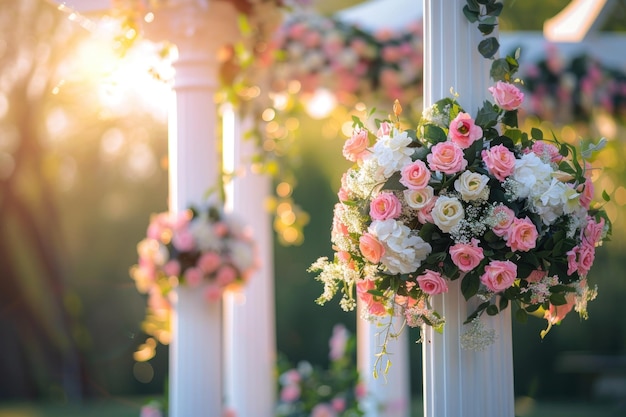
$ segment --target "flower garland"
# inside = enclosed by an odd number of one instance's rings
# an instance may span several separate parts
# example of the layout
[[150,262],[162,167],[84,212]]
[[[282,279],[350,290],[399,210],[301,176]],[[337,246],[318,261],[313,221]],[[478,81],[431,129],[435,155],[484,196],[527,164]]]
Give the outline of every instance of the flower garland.
[[332,335],[329,341],[329,355],[330,365],[327,370],[312,366],[308,361],[301,361],[295,367],[285,360],[279,361],[279,399],[276,410],[276,417],[356,417],[365,415],[360,405],[367,396],[365,388],[355,368],[354,357],[356,346],[356,340],[343,325],[339,324],[334,326]]
[[[147,236],[138,244],[137,249],[139,257],[138,264],[131,268],[130,274],[140,292],[148,295],[147,317],[144,323],[144,331],[165,345],[170,342],[169,318],[172,307],[170,296],[175,288],[183,284],[202,292],[209,303],[220,300],[224,291],[236,289],[246,283],[257,268],[256,249],[249,229],[243,226],[239,220],[223,212],[219,206],[210,206],[202,210],[191,208],[176,215],[166,212],[153,215],[147,230]],[[146,360],[151,358],[149,353],[139,359]],[[139,350],[148,350],[149,344]]]
[[[494,335],[481,327],[477,319],[483,314],[495,315],[513,304],[517,306],[516,317],[524,322],[529,314],[542,313],[549,324],[542,337],[573,308],[587,319],[587,302],[595,298],[596,290],[588,285],[587,276],[594,260],[595,248],[610,237],[611,223],[601,205],[594,201],[591,157],[605,145],[604,138],[596,144],[589,143],[579,149],[554,137],[546,139],[538,128],[525,133],[518,128],[517,114],[525,99],[514,76],[519,67],[517,56],[493,60],[490,74],[496,83],[489,89],[494,102],[486,101],[475,116],[468,114],[454,98],[444,98],[425,110],[416,130],[400,129],[401,108],[398,102],[394,105],[394,120],[376,121],[376,129],[368,129],[360,119],[354,117],[354,135],[344,144],[343,155],[354,164],[344,175],[335,208],[331,238],[335,252],[334,259],[320,258],[309,269],[325,287],[317,302],[323,305],[341,291],[341,308],[349,311],[356,307],[355,293],[364,303],[364,316],[373,320],[402,314],[410,327],[430,326],[442,332],[446,320],[432,306],[430,297],[447,292],[450,281],[461,280],[461,291],[467,301],[475,301],[476,309],[467,317],[468,331],[461,339],[463,347],[481,350],[493,341]],[[490,35],[501,9],[495,0],[485,0],[483,9],[474,0],[468,0],[464,13],[471,22],[480,22],[479,28],[484,35]],[[496,37],[487,37],[479,44],[479,51],[485,58],[493,58],[499,46]]]
[[599,109],[622,122],[626,120],[626,74],[622,71],[605,67],[595,59],[587,55],[579,55],[566,62],[554,47],[549,47],[546,52],[546,58],[534,64],[526,67],[524,73],[525,89],[531,94],[527,110],[543,119],[567,123],[579,120],[591,120],[594,114],[594,109]]
[[302,93],[311,93],[322,86],[332,90],[340,102],[352,105],[356,97],[362,100],[370,96],[389,101],[400,99],[405,103],[410,103],[419,98],[421,89],[423,72],[423,42],[421,21],[411,25],[403,32],[386,30],[371,34],[354,25],[346,24],[335,18],[325,17],[309,10],[300,10],[290,15],[280,27],[273,39],[273,47],[276,51],[276,57],[272,88],[277,91],[285,91],[289,80],[300,81]]

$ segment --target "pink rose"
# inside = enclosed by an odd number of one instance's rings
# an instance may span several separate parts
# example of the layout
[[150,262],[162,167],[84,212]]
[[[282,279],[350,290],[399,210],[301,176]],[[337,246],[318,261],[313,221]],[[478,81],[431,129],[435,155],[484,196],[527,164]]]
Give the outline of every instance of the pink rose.
[[213,283],[208,285],[204,288],[204,296],[206,300],[210,302],[214,302],[220,300],[222,295],[222,291],[221,287],[216,284]]
[[367,149],[369,145],[368,130],[362,129],[353,134],[352,137],[345,142],[343,148],[343,156],[348,160],[353,162],[357,162],[362,160],[368,153]]
[[236,280],[237,276],[237,271],[232,266],[228,265],[223,265],[218,271],[216,275],[216,281],[218,285],[222,286],[226,286],[230,284]]
[[547,276],[547,272],[539,269],[535,270],[534,269],[526,279],[527,282],[532,283],[536,283],[540,281]]
[[173,276],[179,276],[181,269],[180,263],[176,260],[169,260],[163,267],[163,271],[168,277]]
[[438,197],[434,196],[421,208],[418,210],[417,215],[418,220],[421,224],[432,223],[434,222],[432,215],[432,212],[437,201]]
[[548,159],[552,162],[558,162],[562,160],[563,156],[559,154],[559,149],[554,145],[550,143],[542,141],[536,141],[532,147],[532,152],[542,159]]
[[584,276],[588,273],[592,266],[595,258],[595,247],[584,242],[583,244],[575,247],[567,253],[568,267],[567,274],[570,275],[577,271],[580,276]]
[[162,417],[162,413],[161,411],[157,406],[149,404],[150,405],[145,405],[141,407],[140,413],[140,417]]
[[595,255],[595,247],[591,245],[587,244],[583,244],[580,248],[578,262],[578,271],[580,276],[586,276],[589,271],[594,263]]
[[480,262],[484,259],[483,249],[478,246],[480,240],[473,238],[470,244],[458,243],[452,246],[449,250],[453,263],[463,272],[468,272],[477,267]]
[[334,214],[332,224],[332,230],[331,235],[332,239],[341,236],[347,236],[349,233],[347,226],[343,223],[342,223],[340,219],[344,212],[346,208],[340,203],[336,203],[334,207]]
[[449,139],[463,149],[468,148],[473,142],[482,137],[483,132],[481,127],[476,125],[474,121],[469,114],[460,112],[454,120],[451,121],[448,136]]
[[492,230],[497,236],[502,237],[506,236],[510,227],[513,222],[515,218],[515,214],[513,210],[504,205],[499,205],[494,208],[493,213],[496,223]]
[[331,361],[336,361],[340,359],[344,356],[349,336],[348,332],[345,326],[340,324],[336,324],[333,328],[333,332],[331,337],[329,341],[329,357]]
[[337,417],[337,414],[330,404],[324,403],[319,403],[321,404],[317,404],[312,410],[311,413],[311,417]]
[[370,217],[375,220],[395,219],[401,214],[402,206],[398,198],[391,192],[382,192],[373,199],[370,204]]
[[507,111],[515,110],[520,107],[524,99],[524,94],[516,87],[512,84],[506,82],[498,81],[495,85],[489,88],[489,90],[498,106]]
[[605,222],[604,218],[600,218],[600,222],[596,222],[594,218],[590,216],[587,216],[587,223],[585,227],[582,235],[583,235],[584,242],[592,246],[595,246],[601,241]]
[[368,313],[374,315],[379,316],[383,316],[387,313],[384,304],[377,300],[379,299],[367,291],[375,289],[375,283],[373,280],[369,280],[365,279],[357,282],[357,294],[360,299],[365,303]]
[[444,293],[448,291],[447,281],[440,273],[430,270],[426,270],[425,273],[417,277],[416,280],[421,290],[425,293],[429,295],[434,295]]
[[515,282],[517,274],[517,265],[510,261],[491,261],[485,268],[485,272],[480,278],[481,282],[492,292],[497,292],[502,291],[510,287]]
[[507,244],[513,252],[518,251],[526,252],[536,247],[538,235],[536,227],[527,216],[523,219],[515,218],[506,235]]
[[336,397],[331,400],[331,405],[334,410],[339,413],[343,412],[346,408],[346,399],[342,397]]
[[447,174],[453,174],[461,171],[465,169],[467,165],[467,161],[464,158],[463,150],[456,144],[453,142],[447,141],[438,143],[431,148],[431,153],[427,155],[427,159],[430,169],[434,171],[440,171]]
[[409,189],[414,190],[420,190],[427,187],[431,177],[430,171],[424,162],[420,160],[417,160],[412,163],[404,166],[401,170],[401,177],[400,182]]
[[490,148],[489,150],[482,150],[482,159],[490,173],[492,173],[499,181],[503,181],[512,174],[515,168],[515,163],[516,159],[514,154],[507,148],[501,144]]
[[577,262],[579,250],[580,250],[579,246],[575,246],[573,249],[567,252],[568,269],[567,272],[568,275],[571,275],[578,270],[578,262]]
[[227,224],[223,222],[218,222],[213,225],[213,230],[215,234],[219,237],[225,237],[229,232],[229,228]]
[[367,387],[364,382],[360,381],[362,382],[357,383],[357,384],[354,389],[354,394],[357,399],[363,399],[367,394]]
[[186,230],[181,230],[174,234],[172,241],[173,246],[180,252],[189,252],[195,248],[195,240],[192,234],[189,230],[185,229]]
[[300,398],[301,390],[299,386],[300,385],[290,384],[285,386],[281,389],[280,396],[281,401],[289,403],[294,402]]
[[202,281],[203,275],[202,271],[198,268],[190,267],[185,270],[184,275],[185,282],[191,287],[195,287],[199,286]]
[[377,132],[377,137],[389,136],[393,129],[393,125],[391,123],[387,122],[382,122],[379,127],[378,131]]
[[221,256],[214,252],[204,252],[200,257],[197,262],[197,267],[203,272],[209,274],[215,272],[221,263]]
[[350,192],[349,188],[347,184],[347,173],[344,172],[341,179],[341,186],[337,194],[340,201],[348,201],[350,198]]
[[593,199],[594,193],[594,187],[593,183],[590,178],[587,178],[584,184],[583,183],[583,188],[581,193],[579,199],[581,206],[588,210]]
[[385,254],[385,249],[382,243],[373,235],[369,233],[364,233],[359,239],[359,248],[364,258],[373,264],[379,264],[381,257]]

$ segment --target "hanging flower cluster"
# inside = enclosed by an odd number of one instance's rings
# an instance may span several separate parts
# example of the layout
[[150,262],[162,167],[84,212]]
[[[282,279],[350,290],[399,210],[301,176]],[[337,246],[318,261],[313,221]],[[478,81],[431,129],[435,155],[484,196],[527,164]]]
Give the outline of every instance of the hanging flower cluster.
[[203,293],[208,302],[219,300],[224,291],[237,288],[246,283],[258,265],[255,246],[249,229],[244,227],[235,217],[225,214],[219,206],[211,206],[202,210],[192,208],[176,215],[168,212],[153,215],[147,230],[147,236],[137,246],[139,258],[138,264],[132,267],[130,273],[139,291],[148,295],[148,320],[152,325],[144,326],[147,333],[154,336],[163,343],[169,342],[169,330],[158,325],[158,318],[167,318],[171,309],[170,295],[173,289],[182,284],[195,288]]
[[274,66],[274,83],[273,88],[279,91],[287,89],[286,82],[294,79],[301,83],[303,92],[314,92],[317,88],[324,87],[333,91],[341,102],[348,102],[356,96],[362,99],[369,95],[376,94],[382,99],[392,100],[398,98],[408,103],[419,97],[421,90],[423,61],[422,46],[423,42],[421,23],[413,24],[403,31],[395,31],[385,30],[372,34],[360,29],[356,26],[346,24],[336,19],[322,16],[313,12],[303,11],[291,14],[278,30],[274,38],[277,60]]
[[626,74],[622,71],[608,68],[589,55],[582,55],[574,57],[566,61],[553,46],[548,46],[545,59],[531,65],[527,65],[524,70],[525,89],[530,93],[530,99],[527,107],[529,111],[543,119],[566,123],[581,120],[588,120],[593,117],[594,110],[598,109],[620,120],[626,120]]
[[365,386],[360,379],[359,374],[355,367],[354,360],[356,345],[355,337],[349,333],[345,326],[339,324],[334,326],[332,335],[329,341],[329,369],[322,369],[305,361],[299,362],[296,367],[287,362],[279,362],[280,375],[278,379],[280,393],[276,411],[278,417],[356,417],[365,415],[360,405],[367,395]]
[[[498,79],[490,89],[494,103],[486,101],[475,116],[468,114],[454,98],[444,98],[425,110],[417,130],[400,130],[399,124],[400,105],[394,105],[395,121],[378,121],[376,130],[369,130],[359,118],[354,118],[355,134],[344,144],[343,155],[355,165],[344,174],[334,213],[332,236],[335,259],[321,258],[310,267],[324,285],[324,291],[317,301],[323,305],[338,292],[342,293],[341,307],[349,311],[356,306],[355,291],[366,307],[365,315],[374,318],[403,314],[409,326],[429,325],[441,331],[445,320],[431,305],[431,296],[447,292],[450,281],[461,280],[461,291],[467,300],[476,299],[478,308],[466,319],[468,324],[484,313],[495,316],[512,302],[517,306],[517,317],[523,321],[529,313],[543,311],[549,327],[558,322],[573,308],[585,319],[587,302],[595,297],[595,289],[588,287],[587,276],[594,260],[595,250],[610,234],[610,221],[601,206],[594,201],[591,156],[605,144],[585,144],[582,150],[554,138],[546,139],[538,128],[526,133],[518,128],[517,113],[525,98],[518,86],[511,81],[519,66],[515,57],[495,61],[491,74]],[[480,348],[487,344],[470,337],[465,345]]]

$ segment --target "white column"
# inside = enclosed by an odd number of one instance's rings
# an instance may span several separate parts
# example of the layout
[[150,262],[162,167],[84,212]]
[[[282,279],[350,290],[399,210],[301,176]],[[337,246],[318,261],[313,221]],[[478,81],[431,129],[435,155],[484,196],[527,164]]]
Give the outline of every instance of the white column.
[[267,175],[251,172],[251,157],[258,151],[253,141],[244,139],[244,135],[251,126],[251,119],[242,119],[239,113],[230,106],[225,106],[223,114],[223,127],[224,167],[226,171],[235,173],[234,179],[227,187],[227,208],[253,227],[255,241],[257,245],[260,268],[253,276],[242,292],[229,294],[225,299],[226,377],[226,399],[227,407],[235,412],[236,416],[247,417],[269,417],[275,415],[276,389],[275,367],[276,355],[274,299],[273,238],[270,214],[265,208],[265,203],[271,192],[271,179]]
[[[510,308],[493,317],[483,315],[482,321],[485,327],[494,329],[497,337],[496,342],[484,351],[472,351],[461,349],[460,336],[466,331],[462,323],[473,310],[463,299],[459,280],[450,284],[448,294],[434,297],[434,308],[444,315],[446,322],[443,334],[436,333],[430,328],[426,328],[423,343],[424,417],[514,417],[514,409],[511,320]],[[460,95],[458,99],[463,108],[474,116],[488,94],[490,61],[483,58],[477,51],[477,45],[483,38],[475,25],[469,24],[462,12],[466,0],[424,0],[424,107],[429,106],[439,99],[450,96],[451,86]]]
[[[192,0],[175,0],[156,10],[154,22],[145,27],[148,38],[159,40],[167,39],[177,46],[178,57],[174,64],[175,72],[169,122],[169,208],[175,213],[206,202],[207,192],[217,185],[221,170],[218,154],[217,127],[217,112],[214,96],[219,86],[217,52],[224,42],[237,34],[235,15],[232,5],[221,2],[203,2]],[[170,371],[169,416],[174,417],[220,417],[223,409],[222,308],[221,302],[209,303],[196,291],[182,287],[177,290],[172,325],[173,336],[170,348]]]
[[[386,375],[384,371],[387,359],[383,357],[382,370],[378,370],[378,377],[374,378],[374,370],[376,355],[380,352],[384,336],[381,332],[384,328],[358,317],[357,322],[357,366],[361,377],[366,386],[368,397],[364,404],[365,417],[410,417],[410,368],[408,332],[406,328],[396,339],[389,339],[387,346],[388,358],[392,363]],[[395,317],[393,327],[397,331],[402,327],[403,317]],[[363,305],[359,299],[357,305],[357,315],[361,312]]]

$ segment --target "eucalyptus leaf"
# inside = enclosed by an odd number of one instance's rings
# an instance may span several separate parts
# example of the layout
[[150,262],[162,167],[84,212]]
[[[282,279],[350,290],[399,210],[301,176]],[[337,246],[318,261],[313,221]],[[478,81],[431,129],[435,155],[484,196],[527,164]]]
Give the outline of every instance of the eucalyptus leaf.
[[478,48],[479,53],[485,58],[490,59],[496,54],[498,50],[500,45],[496,37],[490,37],[480,42]]
[[479,20],[479,15],[478,11],[473,11],[468,7],[470,6],[466,6],[463,8],[463,12],[467,19],[470,23],[474,23]]

